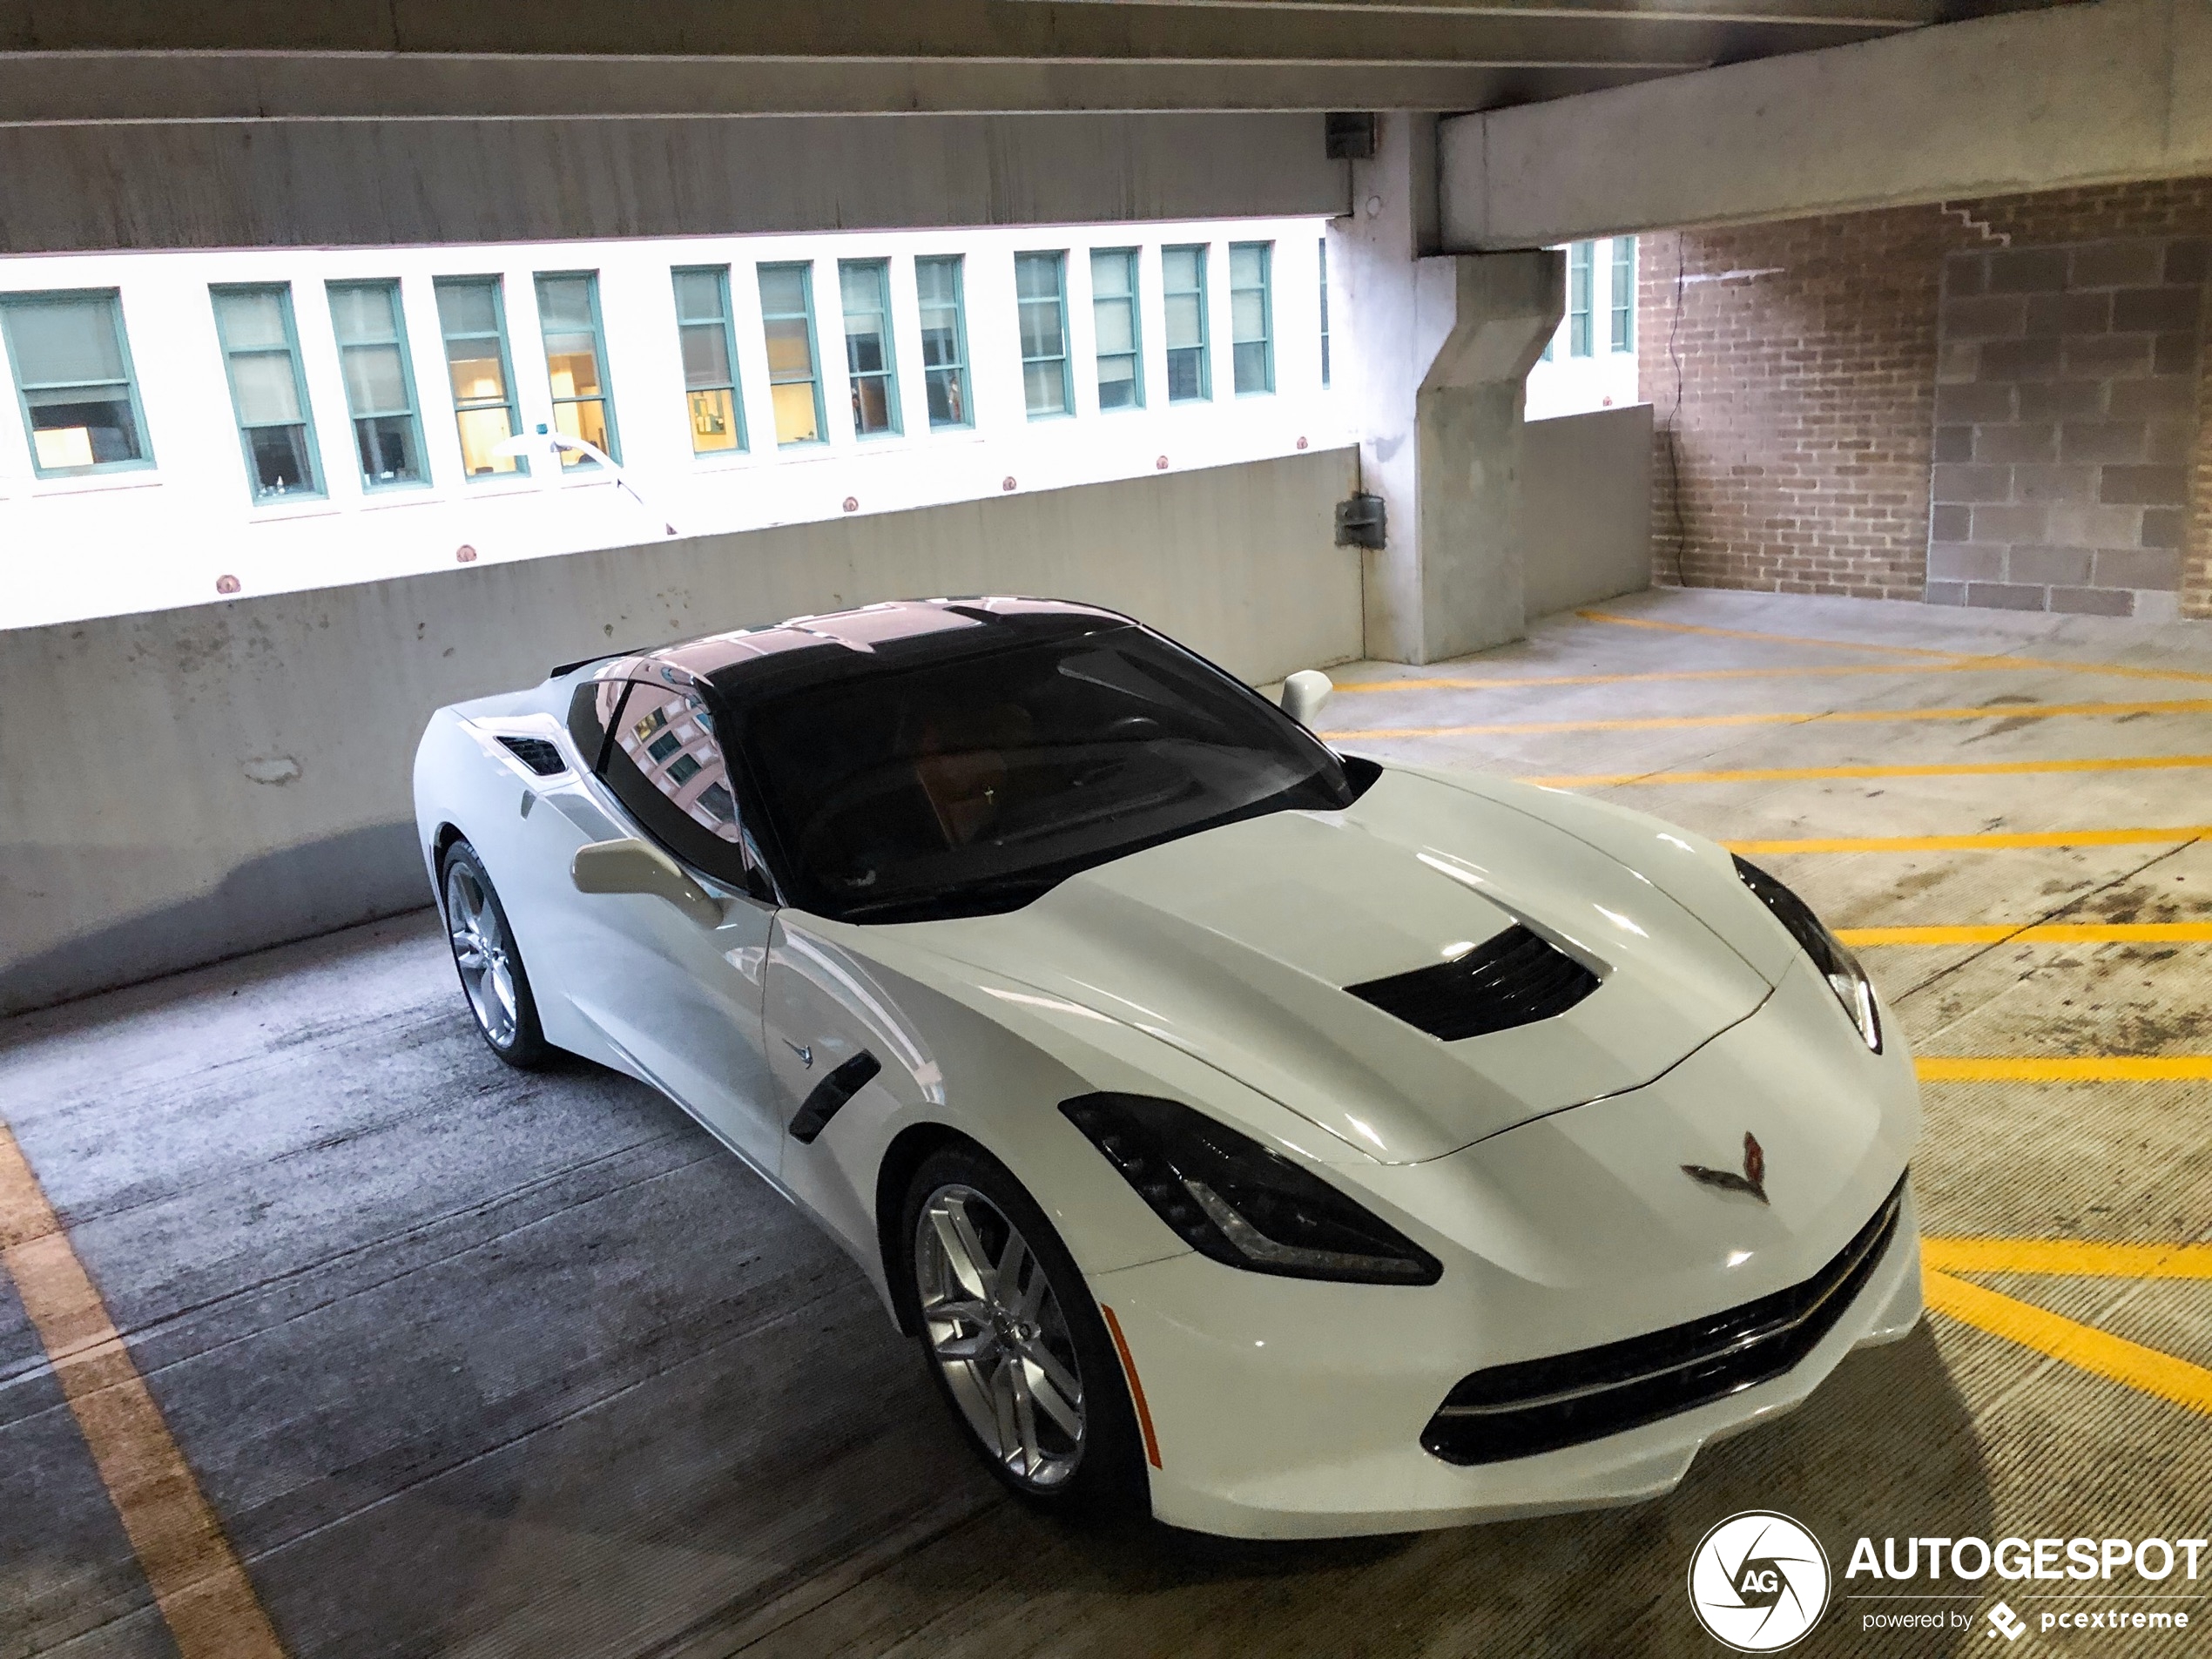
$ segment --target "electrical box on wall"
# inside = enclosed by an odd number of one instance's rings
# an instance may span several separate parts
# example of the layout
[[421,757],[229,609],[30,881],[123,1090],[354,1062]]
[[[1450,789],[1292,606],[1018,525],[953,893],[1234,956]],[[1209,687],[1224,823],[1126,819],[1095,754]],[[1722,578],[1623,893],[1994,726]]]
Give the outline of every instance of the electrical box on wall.
[[1386,529],[1385,503],[1379,496],[1362,493],[1354,495],[1337,505],[1335,545],[1380,549],[1386,545]]
[[1329,159],[1370,159],[1375,154],[1377,116],[1372,112],[1332,111],[1325,115],[1325,154]]

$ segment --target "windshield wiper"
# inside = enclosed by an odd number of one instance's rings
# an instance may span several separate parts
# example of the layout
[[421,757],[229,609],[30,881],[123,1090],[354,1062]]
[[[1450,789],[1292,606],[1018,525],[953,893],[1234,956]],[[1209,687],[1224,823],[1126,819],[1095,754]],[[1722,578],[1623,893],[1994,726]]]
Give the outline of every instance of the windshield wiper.
[[1028,873],[953,881],[846,905],[843,909],[844,919],[855,920],[879,912],[930,907],[953,900],[983,900],[1001,897],[1009,894],[1027,894],[1023,902],[1041,895],[1066,878],[1064,873]]

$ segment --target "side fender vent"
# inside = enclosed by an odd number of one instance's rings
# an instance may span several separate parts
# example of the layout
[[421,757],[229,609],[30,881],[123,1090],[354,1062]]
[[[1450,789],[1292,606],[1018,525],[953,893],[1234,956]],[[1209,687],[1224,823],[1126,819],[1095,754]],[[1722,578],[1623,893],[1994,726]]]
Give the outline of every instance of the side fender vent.
[[534,773],[542,776],[551,776],[567,770],[567,765],[556,745],[546,739],[524,737],[502,737],[498,740]]
[[1348,993],[1444,1041],[1457,1041],[1539,1022],[1568,1011],[1595,990],[1601,981],[1595,972],[1518,923],[1479,947],[1448,962],[1345,988]]

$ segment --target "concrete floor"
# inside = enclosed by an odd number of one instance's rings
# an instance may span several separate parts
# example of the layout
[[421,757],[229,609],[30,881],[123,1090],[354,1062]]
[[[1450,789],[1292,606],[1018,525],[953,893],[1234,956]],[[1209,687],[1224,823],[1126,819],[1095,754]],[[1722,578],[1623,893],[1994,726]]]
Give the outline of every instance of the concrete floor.
[[[476,1041],[428,915],[362,928],[0,1024],[0,1106],[289,1653],[524,1655],[1710,1653],[1681,1588],[1695,1541],[1736,1509],[1778,1507],[1811,1526],[1841,1569],[1856,1535],[2202,1535],[2212,1503],[2212,1417],[1939,1312],[1904,1344],[1851,1357],[1802,1413],[1708,1451],[1671,1498],[1627,1510],[1352,1544],[1255,1548],[1165,1533],[1094,1538],[1041,1523],[972,1467],[909,1351],[836,1251],[655,1095],[584,1065],[534,1078],[504,1070]],[[1345,685],[1528,676],[1551,684],[1345,691],[1322,721],[1341,732],[1524,727],[1345,740],[1346,747],[1531,775],[2003,765],[2124,757],[2208,757],[2202,766],[1608,785],[1600,792],[1737,842],[2195,826],[2120,845],[1757,853],[1842,927],[2212,921],[2212,632],[1835,601],[1700,592],[1639,596],[1604,609],[1663,627],[1554,618],[1523,644],[1447,667],[1339,669]],[[2212,1237],[2212,1082],[2025,1080],[1931,1083],[1917,1180],[1928,1234],[2175,1243]],[[1867,961],[1923,1056],[2212,1054],[2212,943],[2013,941],[1872,947]],[[0,1658],[179,1651],[24,1308],[0,1273]],[[2212,1280],[2006,1271],[1963,1278],[2187,1362],[2212,1367]],[[2069,1584],[1991,1584],[1957,1633],[1865,1634],[1862,1602],[1840,1599],[1804,1652],[1986,1653],[1986,1608],[2105,1605]],[[1803,637],[2203,677],[2120,676],[1802,644]],[[2182,1652],[2134,1632],[2074,1638],[2083,1651]],[[1951,708],[1973,717],[1860,720],[1857,711]],[[2038,717],[2036,705],[2197,703]]]

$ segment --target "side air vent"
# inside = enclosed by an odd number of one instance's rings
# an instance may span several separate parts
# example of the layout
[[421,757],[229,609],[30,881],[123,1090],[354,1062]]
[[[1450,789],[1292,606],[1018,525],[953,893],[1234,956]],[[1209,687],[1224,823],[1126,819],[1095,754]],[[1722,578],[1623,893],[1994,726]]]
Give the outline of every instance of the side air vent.
[[1590,969],[1522,926],[1515,925],[1474,949],[1445,963],[1345,988],[1348,992],[1398,1018],[1445,1041],[1455,1041],[1533,1023],[1566,1012],[1596,989],[1600,980]]
[[502,737],[498,740],[536,774],[550,777],[567,770],[567,765],[556,745],[546,739],[525,737]]

